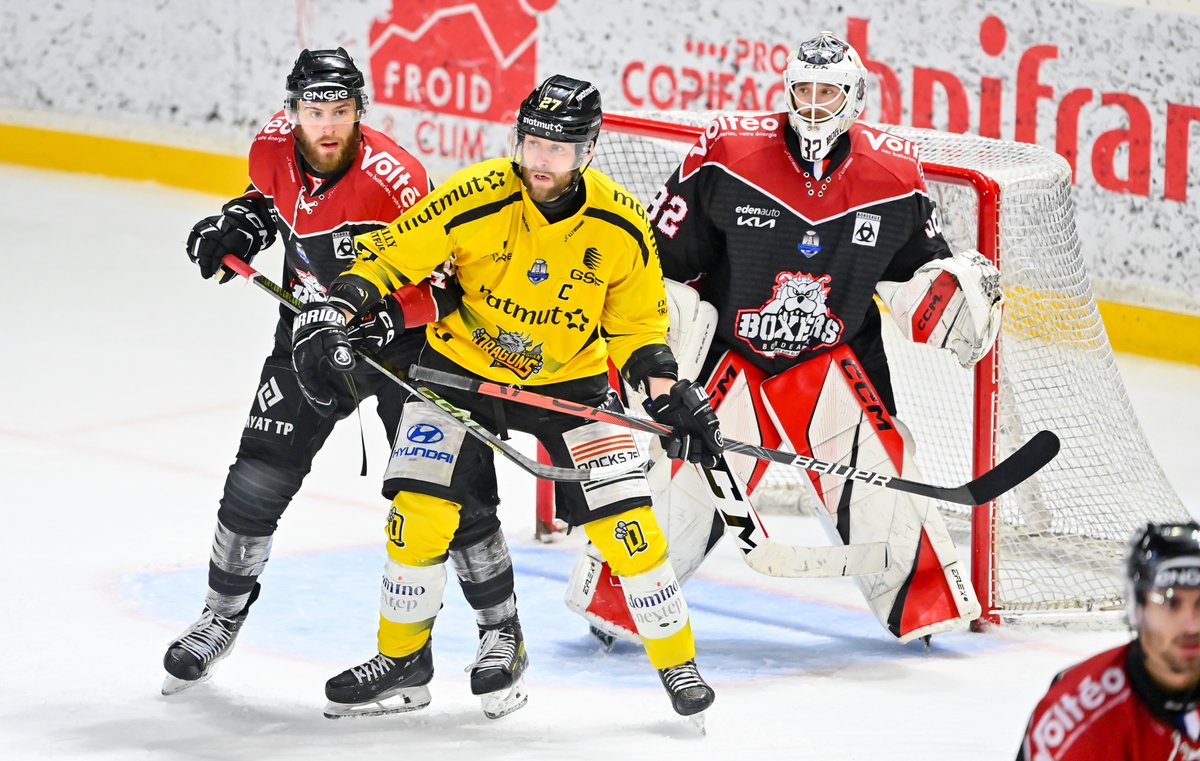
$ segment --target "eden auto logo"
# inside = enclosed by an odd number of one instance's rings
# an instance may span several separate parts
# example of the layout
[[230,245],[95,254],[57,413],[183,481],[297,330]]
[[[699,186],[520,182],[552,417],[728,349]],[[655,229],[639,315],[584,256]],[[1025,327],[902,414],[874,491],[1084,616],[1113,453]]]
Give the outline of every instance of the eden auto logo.
[[389,18],[374,22],[370,31],[370,64],[376,102],[419,110],[507,123],[513,120],[516,107],[537,84],[536,61],[537,14],[551,10],[558,0],[421,0],[393,0]]

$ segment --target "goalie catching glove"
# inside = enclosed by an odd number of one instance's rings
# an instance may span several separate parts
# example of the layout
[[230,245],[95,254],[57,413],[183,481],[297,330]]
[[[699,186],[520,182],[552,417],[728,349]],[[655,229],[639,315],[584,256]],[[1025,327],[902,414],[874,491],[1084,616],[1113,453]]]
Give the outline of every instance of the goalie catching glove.
[[644,401],[644,407],[655,421],[673,428],[671,436],[662,436],[662,445],[668,457],[698,464],[709,468],[716,467],[724,447],[718,421],[703,387],[691,380],[678,380],[667,393]]
[[879,282],[877,291],[891,313],[904,336],[911,340],[954,351],[960,364],[965,368],[973,367],[992,347],[999,332],[1003,299],[1000,283],[1000,273],[993,264],[977,251],[966,251],[947,258],[932,261],[924,265],[906,282]]
[[[249,264],[257,253],[273,244],[276,237],[276,229],[264,199],[251,196],[243,196],[225,203],[221,214],[203,219],[195,225],[189,235],[186,248],[190,260],[199,266],[202,278],[209,279],[221,269],[221,261],[228,252]],[[236,275],[231,271],[224,271],[219,282],[224,283]]]

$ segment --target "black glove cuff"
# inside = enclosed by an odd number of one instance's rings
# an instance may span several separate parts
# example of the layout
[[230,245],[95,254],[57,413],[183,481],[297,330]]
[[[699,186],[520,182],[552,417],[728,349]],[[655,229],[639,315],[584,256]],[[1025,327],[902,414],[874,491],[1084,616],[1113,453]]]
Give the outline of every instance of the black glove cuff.
[[622,374],[629,384],[648,393],[648,377],[662,377],[674,380],[678,378],[678,365],[671,351],[670,347],[665,344],[655,344],[642,347],[633,352],[622,369]]
[[328,302],[334,305],[351,311],[354,317],[360,317],[379,301],[381,296],[367,280],[357,276],[343,274],[333,281],[329,289],[327,295]]

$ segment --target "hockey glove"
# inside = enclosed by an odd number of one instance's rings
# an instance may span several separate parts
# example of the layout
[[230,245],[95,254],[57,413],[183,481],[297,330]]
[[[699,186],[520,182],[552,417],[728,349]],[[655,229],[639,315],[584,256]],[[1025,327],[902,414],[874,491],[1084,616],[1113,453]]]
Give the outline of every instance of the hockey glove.
[[[199,266],[203,279],[209,279],[220,270],[221,261],[226,253],[231,253],[248,263],[263,249],[268,247],[275,241],[276,229],[266,204],[262,199],[246,196],[229,201],[222,209],[222,214],[203,219],[194,226],[187,241],[187,252],[190,259]],[[224,271],[219,283],[225,283],[234,276],[234,272]]]
[[358,349],[365,349],[377,352],[381,351],[405,331],[404,316],[401,308],[394,298],[388,297],[378,303],[372,310],[353,320],[348,329],[348,337],[353,348]]
[[723,440],[718,421],[703,387],[691,380],[679,380],[671,387],[670,392],[644,402],[645,408],[654,420],[675,429],[671,435],[662,437],[662,445],[668,457],[698,464],[707,467],[715,467],[723,450]]
[[292,358],[302,392],[310,404],[321,417],[344,416],[353,411],[354,403],[350,373],[356,365],[346,327],[345,317],[340,310],[324,302],[313,302],[306,305],[294,319]]

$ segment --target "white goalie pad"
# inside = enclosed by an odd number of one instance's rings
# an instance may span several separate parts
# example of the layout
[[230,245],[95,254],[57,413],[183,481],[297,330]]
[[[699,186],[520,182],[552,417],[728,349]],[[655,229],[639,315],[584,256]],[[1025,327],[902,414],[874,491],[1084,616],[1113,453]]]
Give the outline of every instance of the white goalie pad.
[[879,282],[876,290],[892,315],[902,334],[911,340],[954,351],[960,364],[967,368],[974,366],[991,349],[999,332],[1003,299],[999,271],[979,252],[972,250],[922,265],[908,282]]
[[694,289],[684,284],[664,278],[668,307],[670,324],[667,341],[679,366],[679,377],[694,380],[700,371],[712,342],[717,323],[717,311],[713,305],[703,301]]
[[[856,581],[879,622],[902,642],[959,627],[981,612],[940,513],[927,498],[844,479],[828,474],[812,474],[806,479],[824,510],[817,511],[831,542],[852,546],[885,543],[889,546],[889,566],[882,573],[857,576]],[[845,346],[823,361],[814,360],[767,381],[761,388],[772,417],[793,449],[829,461],[920,481],[913,458],[913,444],[902,425],[885,413],[856,360]]]

